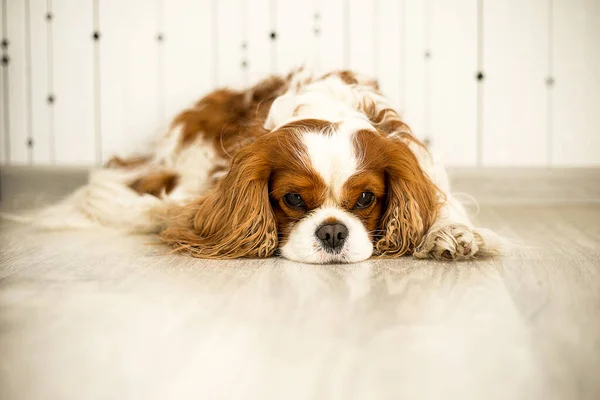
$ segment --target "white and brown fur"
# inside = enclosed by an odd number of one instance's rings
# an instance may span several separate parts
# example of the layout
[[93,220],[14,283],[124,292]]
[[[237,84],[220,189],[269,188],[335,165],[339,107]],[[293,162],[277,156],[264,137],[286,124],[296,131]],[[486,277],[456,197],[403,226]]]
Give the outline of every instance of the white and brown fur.
[[[273,76],[244,91],[224,89],[214,91],[177,116],[168,132],[156,142],[153,153],[125,158],[114,157],[101,169],[92,173],[88,184],[61,202],[29,217],[34,223],[51,228],[111,227],[131,232],[158,233],[165,243],[192,256],[210,258],[266,257],[278,254],[294,260],[308,262],[356,262],[373,256],[394,257],[411,254],[417,257],[456,260],[496,254],[499,247],[494,233],[473,226],[463,207],[450,192],[446,171],[412,135],[410,130],[380,92],[376,82],[349,71],[336,71],[320,77],[300,69],[284,77]],[[351,228],[347,248],[337,256],[321,251],[314,241],[314,228],[323,221],[339,220]],[[308,203],[305,210],[291,210],[280,200],[290,188],[301,188]],[[375,204],[368,210],[353,209],[354,199],[364,186],[376,194]]]

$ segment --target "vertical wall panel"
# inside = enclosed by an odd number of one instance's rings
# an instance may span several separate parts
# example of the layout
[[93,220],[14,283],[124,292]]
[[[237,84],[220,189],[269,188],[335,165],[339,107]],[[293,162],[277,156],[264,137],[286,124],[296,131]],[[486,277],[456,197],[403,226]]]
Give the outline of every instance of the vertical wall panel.
[[376,76],[380,84],[382,92],[398,110],[403,108],[403,100],[405,68],[405,24],[406,20],[404,0],[382,0],[378,2],[376,21],[376,35],[375,40],[378,44],[375,50],[377,51],[375,63],[377,67]]
[[[8,133],[5,126],[7,121],[4,114],[8,106],[6,87],[5,76],[7,73],[6,67],[2,64],[0,64],[0,140],[0,164],[5,164],[7,161],[6,152],[9,150],[5,148],[6,141],[8,138]],[[6,30],[4,8],[5,0],[0,0],[0,40],[6,40]],[[4,56],[7,50],[3,45],[0,49],[0,56]]]
[[484,69],[485,77],[483,107],[483,163],[487,165],[545,165],[547,158],[547,97],[545,81],[548,70],[548,0],[533,0],[525,2],[517,0],[484,2]]
[[99,9],[101,38],[100,42],[101,124],[103,156],[105,160],[116,153],[123,155],[147,151],[160,125],[160,118],[157,114],[158,107],[159,69],[158,58],[159,46],[157,39],[158,1],[130,0],[126,2],[118,0],[101,0]]
[[9,117],[8,131],[10,135],[10,164],[28,164],[28,149],[27,144],[30,128],[29,124],[28,105],[27,55],[28,45],[26,35],[26,9],[25,1],[7,1],[7,37],[9,42],[8,53],[10,61],[7,67],[8,71],[8,80],[6,84],[8,89]]
[[272,53],[273,47],[270,36],[271,30],[270,0],[244,0],[247,14],[247,19],[244,25],[246,30],[245,34],[247,47],[245,50],[247,65],[247,72],[248,82],[251,86],[272,72]]
[[93,43],[92,39],[93,27],[93,7],[92,0],[53,0],[54,18],[53,26],[54,32],[54,82],[56,99],[54,104],[55,128],[55,143],[57,163],[74,165],[81,164],[92,165],[96,160],[95,145],[94,106]]
[[245,39],[244,34],[245,0],[219,0],[217,3],[217,20],[217,36],[216,41],[217,49],[216,53],[217,59],[217,85],[238,88],[243,87],[245,83],[245,71],[242,67],[243,57],[243,46]]
[[433,145],[443,156],[446,163],[454,165],[476,165],[477,148],[476,120],[477,110],[477,82],[475,78],[477,67],[477,2],[472,0],[458,0],[450,2],[445,0],[430,0],[431,23],[428,94],[430,110],[429,115],[430,120],[428,124]]
[[376,76],[377,48],[375,38],[376,27],[375,26],[377,2],[358,0],[348,0],[349,46],[349,67],[353,70],[369,76]]
[[425,92],[424,88],[425,76],[425,63],[424,59],[425,47],[425,14],[424,1],[430,0],[405,0],[406,19],[405,56],[405,66],[406,70],[405,81],[405,105],[403,110],[403,115],[405,120],[411,128],[415,136],[422,139],[425,135]]
[[317,0],[315,3],[315,17],[314,26],[318,31],[316,46],[315,70],[319,72],[327,72],[344,68],[344,50],[347,38],[344,37],[345,22],[344,21],[346,0],[333,0],[323,1]]
[[213,31],[212,4],[210,0],[169,0],[164,3],[165,59],[165,98],[167,119],[170,120],[183,109],[190,106],[209,91],[213,87],[214,55],[213,49],[216,45],[211,35]]
[[33,142],[33,163],[38,164],[49,164],[52,162],[51,151],[52,147],[50,126],[51,122],[50,115],[50,109],[47,100],[49,94],[48,83],[48,23],[46,19],[47,7],[47,0],[29,0],[31,6],[30,10],[31,46],[31,126]]
[[276,9],[276,32],[277,36],[276,43],[276,71],[283,74],[287,73],[292,69],[304,65],[311,68],[314,66],[315,53],[314,42],[314,9],[310,6],[311,2],[302,2],[294,0],[277,0],[275,5]]
[[553,0],[553,66],[555,83],[552,89],[552,130],[551,161],[557,165],[600,165],[600,2],[596,0]]

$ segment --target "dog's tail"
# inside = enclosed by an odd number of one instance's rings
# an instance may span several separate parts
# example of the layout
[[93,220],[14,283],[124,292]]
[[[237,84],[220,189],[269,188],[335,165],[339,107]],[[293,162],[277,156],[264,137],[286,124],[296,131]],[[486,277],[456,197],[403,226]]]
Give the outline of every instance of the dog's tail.
[[89,183],[55,204],[41,209],[29,211],[12,213],[1,213],[0,217],[14,221],[26,223],[52,230],[63,229],[75,229],[105,227],[129,232],[144,233],[156,232],[160,230],[164,222],[163,216],[168,204],[163,200],[149,194],[139,194],[129,187],[129,183],[147,171],[135,170],[102,169],[91,172]]

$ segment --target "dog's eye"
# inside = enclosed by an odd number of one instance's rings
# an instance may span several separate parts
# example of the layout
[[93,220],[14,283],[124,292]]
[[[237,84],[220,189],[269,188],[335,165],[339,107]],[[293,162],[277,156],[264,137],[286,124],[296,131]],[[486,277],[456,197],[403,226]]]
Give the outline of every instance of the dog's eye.
[[286,205],[292,208],[300,208],[305,207],[305,204],[302,198],[299,194],[295,193],[289,193],[285,195],[284,195],[283,199]]
[[374,201],[375,199],[375,195],[371,192],[365,192],[361,193],[355,205],[355,208],[362,209],[369,207]]

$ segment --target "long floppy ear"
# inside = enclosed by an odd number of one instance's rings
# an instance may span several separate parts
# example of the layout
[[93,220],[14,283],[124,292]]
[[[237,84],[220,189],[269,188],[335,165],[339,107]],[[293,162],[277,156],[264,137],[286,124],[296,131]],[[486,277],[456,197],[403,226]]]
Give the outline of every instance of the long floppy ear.
[[385,150],[386,174],[386,208],[380,226],[382,237],[375,242],[375,249],[378,254],[385,257],[396,257],[406,254],[411,254],[419,244],[437,216],[438,206],[438,191],[436,187],[421,169],[415,155],[403,141],[386,139],[388,143]]
[[161,239],[176,249],[200,258],[219,258],[228,259],[244,257],[270,257],[278,246],[276,221],[269,201],[268,184],[270,173],[268,158],[255,143],[240,151],[234,158],[229,172],[211,193],[184,208],[178,216],[171,216],[173,224],[160,234]]

